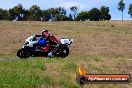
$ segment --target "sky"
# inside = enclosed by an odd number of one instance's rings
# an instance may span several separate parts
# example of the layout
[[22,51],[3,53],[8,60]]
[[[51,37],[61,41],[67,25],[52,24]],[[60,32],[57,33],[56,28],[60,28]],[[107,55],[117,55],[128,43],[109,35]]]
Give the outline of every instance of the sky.
[[[73,6],[77,6],[79,9],[79,11],[88,11],[93,8],[100,8],[102,6],[108,6],[110,10],[110,13],[112,17],[112,20],[121,20],[121,12],[117,10],[118,2],[121,0],[1,0],[0,3],[0,8],[7,9],[11,8],[15,6],[20,3],[22,4],[24,8],[28,9],[33,5],[37,5],[42,9],[44,9],[42,10],[54,7],[64,7],[68,12],[70,11],[70,7]],[[124,0],[125,5],[124,16],[124,20],[132,20],[132,18],[130,18],[130,15],[128,13],[129,4],[131,4],[132,2],[132,0]]]

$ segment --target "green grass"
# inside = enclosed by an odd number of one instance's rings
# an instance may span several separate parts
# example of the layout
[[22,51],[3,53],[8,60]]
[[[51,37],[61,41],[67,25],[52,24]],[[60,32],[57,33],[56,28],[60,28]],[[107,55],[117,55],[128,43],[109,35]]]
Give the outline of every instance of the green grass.
[[55,83],[51,80],[55,80],[53,78],[44,74],[43,70],[45,70],[45,67],[42,63],[41,65],[42,60],[38,60],[32,59],[34,60],[23,60],[7,61],[1,61],[0,64],[1,69],[0,70],[0,86],[1,88],[3,87],[8,88],[6,87],[15,88],[23,87],[26,88],[31,88],[43,85],[52,85]]
[[[21,60],[5,61],[1,61],[0,64],[0,88],[17,88],[21,87],[28,88],[44,87],[46,86],[49,87],[57,86],[59,85],[61,87],[78,87],[78,85],[76,84],[72,84],[72,81],[70,82],[69,78],[71,75],[68,76],[68,74],[63,75],[62,76],[63,72],[70,73],[67,71],[69,71],[73,70],[74,72],[77,66],[75,64],[69,63],[63,64],[66,66],[62,67],[58,67],[61,62],[63,63],[63,61],[58,59],[53,58],[51,59],[47,59],[47,60],[43,58],[30,58],[32,59]],[[52,74],[52,71],[56,71],[57,74],[56,75]],[[52,67],[48,69],[46,66],[46,65]],[[49,69],[53,69],[51,71],[51,73]],[[58,70],[61,69],[62,69],[62,71]],[[71,68],[70,70],[67,68]],[[52,64],[53,63],[54,61],[54,64]],[[56,65],[54,66],[55,63]],[[58,77],[59,76],[61,77]],[[67,81],[69,82],[66,82]]]
[[[69,57],[64,59],[56,58],[34,58],[13,60],[11,61],[0,61],[0,88],[34,88],[38,87],[39,88],[43,88],[48,87],[48,88],[52,87],[57,88],[78,88],[82,87],[80,86],[76,83],[76,75],[78,71],[78,68],[80,64],[79,62],[86,61],[84,60],[88,61],[90,57],[91,59],[90,61],[83,64],[84,68],[86,69],[87,73],[111,73],[116,73],[119,71],[114,71],[113,68],[107,65],[102,65],[98,66],[98,64],[100,64],[98,60],[96,60],[97,56],[87,56],[87,59],[84,55],[84,57]],[[100,88],[115,88],[120,87],[120,85],[114,84],[108,84],[106,85],[102,84],[101,83]],[[84,85],[84,87],[93,87],[98,88],[98,84],[94,85]],[[100,57],[101,61],[105,61],[104,62],[109,59],[105,57]],[[121,59],[119,63],[123,63],[125,61]],[[127,84],[128,85],[122,85],[125,87],[131,86]],[[111,59],[114,60],[114,59],[115,58]],[[110,71],[113,70],[113,72]],[[84,58],[86,59],[83,59]],[[94,63],[96,64],[93,64]]]

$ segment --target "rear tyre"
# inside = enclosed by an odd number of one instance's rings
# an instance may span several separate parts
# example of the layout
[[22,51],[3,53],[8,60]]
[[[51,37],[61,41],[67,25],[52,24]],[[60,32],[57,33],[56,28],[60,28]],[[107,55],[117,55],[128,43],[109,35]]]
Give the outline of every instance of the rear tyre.
[[69,48],[66,46],[61,46],[60,49],[60,57],[63,58],[67,57],[69,54]]
[[29,53],[26,49],[22,48],[23,49],[19,49],[17,53],[17,56],[20,58],[29,58],[30,56],[30,51]]

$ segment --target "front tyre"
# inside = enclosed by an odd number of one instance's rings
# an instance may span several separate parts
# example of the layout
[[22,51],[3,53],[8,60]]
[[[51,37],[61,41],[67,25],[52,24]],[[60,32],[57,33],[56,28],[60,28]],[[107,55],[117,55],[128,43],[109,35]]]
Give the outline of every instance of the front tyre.
[[19,49],[17,53],[17,56],[20,58],[29,58],[30,56],[30,51],[29,53],[26,49],[22,48],[23,49]]
[[66,46],[61,46],[60,49],[60,57],[63,58],[67,57],[69,54],[69,48]]

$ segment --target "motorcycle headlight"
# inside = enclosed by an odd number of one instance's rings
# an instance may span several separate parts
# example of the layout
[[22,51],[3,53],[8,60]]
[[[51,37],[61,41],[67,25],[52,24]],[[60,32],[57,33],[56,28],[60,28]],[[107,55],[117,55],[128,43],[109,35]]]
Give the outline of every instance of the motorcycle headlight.
[[24,45],[28,45],[29,43],[27,40],[24,44]]

